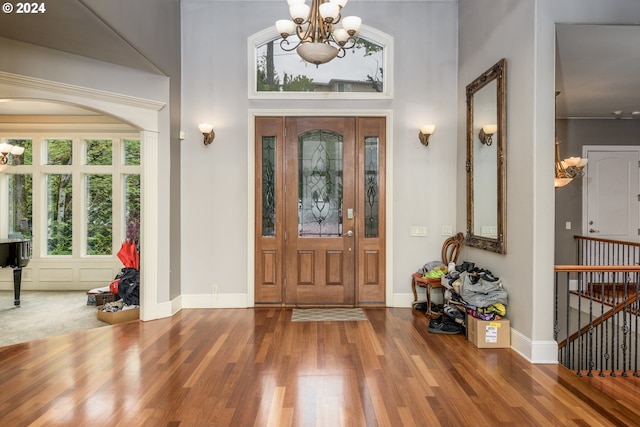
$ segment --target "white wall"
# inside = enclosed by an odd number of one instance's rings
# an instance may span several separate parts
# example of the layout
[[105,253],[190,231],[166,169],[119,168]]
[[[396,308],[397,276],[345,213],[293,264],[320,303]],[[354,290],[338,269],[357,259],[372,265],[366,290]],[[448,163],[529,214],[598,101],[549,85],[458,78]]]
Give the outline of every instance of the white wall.
[[[407,305],[411,303],[410,275],[426,262],[439,258],[443,238],[441,231],[443,225],[455,226],[456,210],[455,204],[457,140],[457,93],[456,84],[457,6],[455,1],[417,2],[350,2],[346,7],[348,14],[360,15],[365,23],[394,37],[395,53],[394,99],[373,101],[341,100],[292,100],[284,101],[248,100],[246,43],[249,36],[271,26],[276,20],[289,16],[286,4],[283,0],[254,2],[207,2],[184,0],[183,5],[183,39],[182,128],[188,133],[182,147],[182,281],[183,301],[206,306],[240,305],[249,301],[247,275],[249,253],[253,251],[247,243],[247,222],[254,213],[248,211],[247,195],[249,119],[248,110],[290,110],[294,109],[345,110],[364,113],[373,110],[391,110],[393,115],[392,143],[393,147],[392,251],[388,255],[393,267],[392,285],[395,295],[389,305]],[[216,138],[212,145],[205,147],[196,125],[205,120],[215,126]],[[419,125],[433,122],[438,126],[426,149],[418,140]],[[410,225],[428,226],[429,237],[409,237]],[[218,298],[214,301],[211,295],[211,285],[218,285]]]

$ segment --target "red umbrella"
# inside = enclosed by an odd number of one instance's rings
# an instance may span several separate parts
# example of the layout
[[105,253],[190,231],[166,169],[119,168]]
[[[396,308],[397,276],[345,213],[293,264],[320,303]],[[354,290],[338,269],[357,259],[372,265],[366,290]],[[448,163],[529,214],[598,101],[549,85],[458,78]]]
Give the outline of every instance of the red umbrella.
[[129,240],[122,243],[121,247],[117,254],[118,257],[121,261],[125,267],[130,268],[137,270],[139,269],[139,255],[134,241],[129,241]]

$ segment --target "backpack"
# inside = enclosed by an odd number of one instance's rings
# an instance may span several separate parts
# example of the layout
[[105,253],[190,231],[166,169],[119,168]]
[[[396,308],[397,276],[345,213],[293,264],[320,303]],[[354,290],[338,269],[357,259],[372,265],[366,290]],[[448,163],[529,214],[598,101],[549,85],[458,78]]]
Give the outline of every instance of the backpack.
[[120,278],[118,285],[118,293],[120,297],[126,305],[139,305],[140,301],[140,296],[139,287],[140,283],[139,276],[139,270],[131,268],[122,268]]

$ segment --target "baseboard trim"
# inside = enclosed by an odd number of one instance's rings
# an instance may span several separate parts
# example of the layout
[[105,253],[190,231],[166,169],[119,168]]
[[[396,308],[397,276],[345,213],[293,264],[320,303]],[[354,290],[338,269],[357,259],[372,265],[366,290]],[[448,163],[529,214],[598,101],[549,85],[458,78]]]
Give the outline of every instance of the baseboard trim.
[[512,328],[511,333],[511,348],[531,363],[536,364],[558,364],[558,349],[556,341],[534,341]]
[[196,294],[192,295],[181,295],[181,308],[248,308],[248,298],[247,294]]
[[413,307],[414,298],[412,293],[393,293],[393,301],[388,301],[387,304],[388,307],[401,308],[409,308]]

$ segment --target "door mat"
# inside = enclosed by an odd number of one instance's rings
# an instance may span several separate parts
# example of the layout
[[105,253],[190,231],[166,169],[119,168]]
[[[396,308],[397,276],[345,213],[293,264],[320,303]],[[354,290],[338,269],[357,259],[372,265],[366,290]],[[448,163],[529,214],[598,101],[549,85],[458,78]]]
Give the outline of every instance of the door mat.
[[359,308],[352,309],[350,308],[322,308],[320,309],[293,309],[292,318],[292,322],[342,321],[364,321],[368,320],[364,312]]

